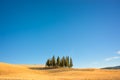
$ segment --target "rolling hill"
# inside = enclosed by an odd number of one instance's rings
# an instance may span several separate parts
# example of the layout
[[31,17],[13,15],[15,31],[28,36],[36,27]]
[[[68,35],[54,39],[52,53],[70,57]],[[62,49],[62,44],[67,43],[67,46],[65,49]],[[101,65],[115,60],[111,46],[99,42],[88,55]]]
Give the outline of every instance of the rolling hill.
[[104,69],[82,69],[66,68],[62,68],[50,69],[46,69],[42,67],[38,67],[38,65],[32,65],[32,66],[34,69],[31,68],[31,65],[19,65],[4,63],[0,63],[0,80],[120,80],[120,75],[119,77],[120,71],[119,69],[114,70]]
[[113,67],[107,67],[101,69],[120,69],[120,66],[117,66]]

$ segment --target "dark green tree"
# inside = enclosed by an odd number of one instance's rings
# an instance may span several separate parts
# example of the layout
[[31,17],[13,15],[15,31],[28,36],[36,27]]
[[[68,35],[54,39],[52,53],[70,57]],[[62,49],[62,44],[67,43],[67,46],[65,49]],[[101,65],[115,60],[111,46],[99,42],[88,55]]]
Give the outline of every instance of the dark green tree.
[[48,59],[46,62],[46,66],[48,66]]
[[65,63],[64,64],[66,68],[67,66],[67,62],[68,64],[67,58],[66,56],[64,61]]
[[60,65],[61,67],[65,67],[65,57],[63,56],[61,60]]
[[52,66],[55,67],[56,65],[56,60],[54,55],[52,58]]
[[56,65],[59,66],[60,66],[60,57],[58,55],[57,60],[57,61]]
[[66,56],[65,63],[65,67],[69,67],[69,56]]
[[51,66],[51,62],[49,58],[46,63],[46,66],[50,67]]
[[70,58],[70,62],[69,67],[72,67],[73,65],[72,58]]

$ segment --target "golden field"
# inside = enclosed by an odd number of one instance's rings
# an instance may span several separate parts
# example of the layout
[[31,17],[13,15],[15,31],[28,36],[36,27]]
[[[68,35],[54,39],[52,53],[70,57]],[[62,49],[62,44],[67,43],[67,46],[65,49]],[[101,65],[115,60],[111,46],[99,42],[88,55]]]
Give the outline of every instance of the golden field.
[[120,80],[120,70],[107,70],[103,69],[105,70],[101,69],[71,69],[67,68],[51,69],[46,69],[42,68],[43,66],[40,69],[38,65],[31,65],[33,66],[27,65],[17,65],[4,63],[0,63],[0,80]]

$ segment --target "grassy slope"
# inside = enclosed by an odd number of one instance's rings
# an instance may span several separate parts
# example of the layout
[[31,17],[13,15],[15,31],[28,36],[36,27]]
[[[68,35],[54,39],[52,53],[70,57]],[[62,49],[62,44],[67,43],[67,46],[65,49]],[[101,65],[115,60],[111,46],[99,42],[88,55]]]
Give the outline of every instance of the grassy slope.
[[0,63],[0,80],[5,79],[16,80],[14,79],[25,80],[120,80],[120,70],[109,70],[93,69],[71,69],[67,68],[53,69],[41,69],[41,68],[39,69],[38,67],[34,69],[28,69],[31,67],[27,66],[15,65],[3,63]]

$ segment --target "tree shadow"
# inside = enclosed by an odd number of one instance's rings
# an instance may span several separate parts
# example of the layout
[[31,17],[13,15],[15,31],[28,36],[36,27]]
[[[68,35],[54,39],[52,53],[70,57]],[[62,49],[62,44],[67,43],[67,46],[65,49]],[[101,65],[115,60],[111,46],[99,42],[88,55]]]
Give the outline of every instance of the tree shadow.
[[37,70],[50,70],[55,69],[57,68],[49,67],[31,67],[28,69]]

